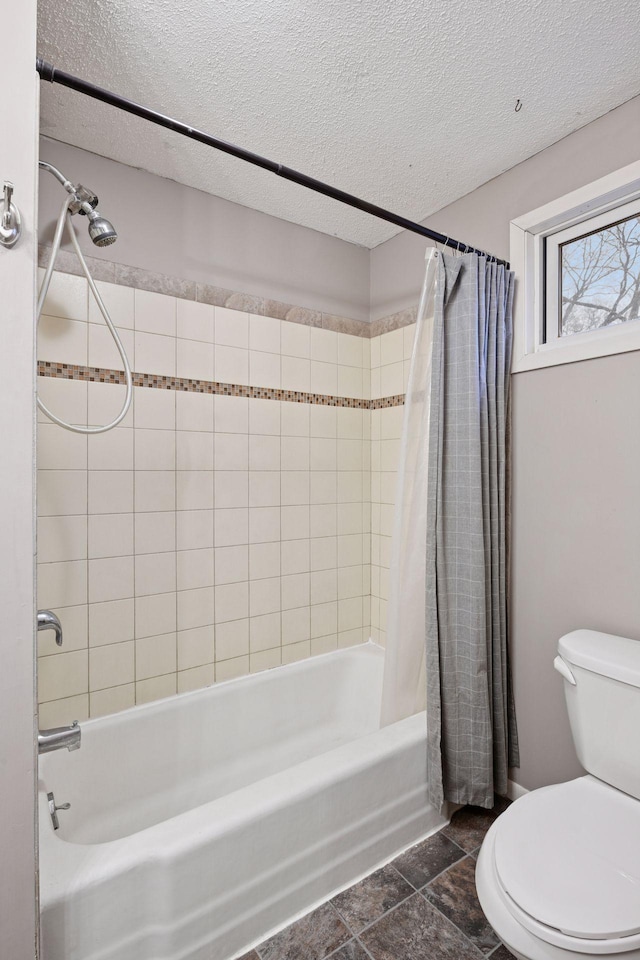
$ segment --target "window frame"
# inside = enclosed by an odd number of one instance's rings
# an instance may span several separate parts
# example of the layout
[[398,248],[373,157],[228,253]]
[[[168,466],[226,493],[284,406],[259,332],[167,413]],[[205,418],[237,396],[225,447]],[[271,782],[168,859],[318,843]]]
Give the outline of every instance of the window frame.
[[[559,244],[574,235],[576,238],[640,212],[640,162],[635,162],[512,221],[510,227],[510,259],[518,281],[514,306],[514,347],[512,369],[514,373],[640,349],[640,322],[635,321],[562,337],[554,335],[545,341],[545,314],[550,298],[555,297],[555,313],[557,317],[557,297],[558,269],[551,275],[547,268],[552,256],[557,266]],[[628,209],[635,212],[625,214]]]

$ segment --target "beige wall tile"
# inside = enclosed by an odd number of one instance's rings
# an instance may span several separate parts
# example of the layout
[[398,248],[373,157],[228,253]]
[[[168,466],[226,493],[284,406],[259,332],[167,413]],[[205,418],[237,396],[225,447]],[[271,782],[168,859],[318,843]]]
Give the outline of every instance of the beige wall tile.
[[289,644],[282,647],[282,665],[292,663],[309,657],[311,653],[310,640]]
[[43,307],[43,313],[53,316],[81,321],[86,321],[88,313],[88,285],[85,278],[54,271],[52,276]]
[[211,686],[214,682],[214,664],[208,664],[178,672],[177,677],[177,693],[184,693]]
[[73,606],[87,603],[87,560],[72,561],[38,564],[38,574],[37,595],[39,608],[51,608],[57,606]]
[[223,307],[215,307],[215,343],[228,346],[233,346],[247,349],[249,345],[249,314]]
[[168,674],[170,675],[156,677],[136,682],[135,686],[136,694],[136,704],[138,705],[162,699],[176,694],[177,690],[177,677],[175,673]]
[[[114,324],[118,328],[134,329],[134,306],[135,292],[134,288],[124,286],[102,281],[97,281],[96,286]],[[88,317],[90,324],[105,325],[105,321],[96,301],[91,292],[88,292]]]
[[87,516],[81,516],[42,517],[38,521],[37,529],[38,543],[38,560],[42,563],[87,559]]
[[241,582],[249,580],[249,548],[247,544],[233,546],[221,547],[215,547],[215,584],[221,584]]
[[135,686],[132,682],[122,685],[102,690],[93,691],[89,694],[90,718],[94,718],[119,712],[135,706]]
[[134,557],[120,557],[91,560],[89,562],[88,586],[90,603],[97,603],[110,600],[116,600],[134,597]]
[[336,633],[325,637],[313,638],[312,637],[310,646],[311,648],[311,655],[314,656],[332,652],[337,649],[338,642]]
[[311,329],[308,325],[288,322],[284,321],[281,325],[281,352],[283,356],[302,358],[310,358],[311,336],[310,338]]
[[88,650],[75,651],[58,653],[38,658],[38,696],[39,702],[44,702],[77,696],[88,692]]
[[248,655],[218,662],[215,667],[216,682],[222,682],[238,678],[249,673],[249,659]]
[[249,620],[246,618],[217,624],[215,632],[215,652],[216,662],[244,656],[249,653]]
[[249,433],[263,435],[280,435],[281,429],[281,404],[277,401],[266,399],[259,399],[253,398],[248,400],[249,406]]
[[88,437],[88,465],[90,470],[99,471],[108,471],[112,470],[127,471],[133,470],[134,464],[134,430],[129,427],[119,427],[106,433],[99,434]]
[[[40,470],[87,470],[87,437],[63,430],[58,425],[51,422],[37,424],[37,462]],[[72,418],[77,415],[78,410],[74,408],[70,413]],[[60,415],[56,406],[53,411],[56,415]],[[40,385],[45,382],[44,378],[40,378]]]
[[134,550],[134,516],[131,512],[124,514],[105,514],[88,516],[88,549],[89,559],[96,559],[132,555]]
[[176,427],[177,431],[189,431],[212,432],[214,428],[214,395],[177,391],[175,398],[175,407]]
[[90,604],[88,608],[89,634],[89,646],[95,646],[134,639],[134,618],[135,608],[133,599],[124,599]]
[[135,289],[134,295],[135,327],[136,331],[143,331],[154,334],[161,334],[175,339],[176,333],[176,298],[150,291]]
[[279,646],[281,642],[281,615],[279,611],[276,613],[259,615],[250,617],[250,654]]
[[177,664],[178,672],[214,662],[214,625],[208,625],[179,631],[177,635]]
[[206,587],[197,589],[181,591],[177,593],[177,624],[178,630],[185,630],[214,623],[214,587]]
[[221,396],[215,396],[214,401],[214,428],[217,432],[226,433],[248,433],[248,398]]
[[192,589],[214,585],[214,551],[212,547],[204,549],[188,551],[181,551],[177,553],[177,590]]
[[251,314],[249,317],[249,343],[250,349],[278,354],[281,352],[281,333],[282,321],[273,318]]
[[176,630],[177,622],[177,593],[168,593],[155,596],[135,598],[135,638],[158,635]]
[[86,365],[88,358],[88,334],[86,322],[50,316],[43,313],[38,324],[37,347],[37,359],[74,364]]
[[158,636],[146,637],[135,641],[135,680],[141,680],[174,672],[177,668],[177,642],[175,632]]
[[[140,387],[135,387],[134,392],[134,412],[135,428],[162,429],[166,430],[175,428],[175,414],[177,393],[173,391],[154,390]],[[142,371],[158,373],[160,371]]]
[[280,646],[269,650],[260,651],[251,654],[249,658],[250,664],[250,672],[254,673],[280,666],[282,661],[282,652]]
[[210,305],[177,298],[176,303],[177,336],[181,338],[210,343],[214,342],[214,308]]
[[68,725],[75,721],[81,722],[89,719],[89,696],[87,693],[75,696],[48,702],[40,703],[39,708],[38,726],[40,730],[59,726]]
[[249,609],[249,582],[220,585],[215,587],[215,620],[216,624],[248,617]]
[[87,512],[87,501],[88,475],[86,471],[59,470],[39,470],[37,474],[37,511],[39,516],[79,515]]
[[165,512],[138,513],[134,515],[135,523],[135,547],[136,553],[153,553],[169,551],[176,549],[176,512],[168,511]]
[[135,662],[135,648],[133,640],[124,642],[95,647],[91,647],[89,653],[89,687],[90,691],[107,688],[130,683],[134,681]]

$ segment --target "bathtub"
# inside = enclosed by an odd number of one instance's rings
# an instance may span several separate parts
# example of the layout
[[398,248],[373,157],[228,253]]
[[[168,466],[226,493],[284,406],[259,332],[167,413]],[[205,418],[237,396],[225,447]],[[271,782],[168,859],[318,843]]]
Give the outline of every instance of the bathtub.
[[[440,827],[447,821],[426,802],[425,715],[420,714],[379,730],[383,651],[371,642],[83,723],[81,750],[57,752],[40,757],[40,887],[42,960],[229,960]],[[60,828],[54,832],[46,798],[51,790],[58,805],[70,801],[71,809],[58,812]]]

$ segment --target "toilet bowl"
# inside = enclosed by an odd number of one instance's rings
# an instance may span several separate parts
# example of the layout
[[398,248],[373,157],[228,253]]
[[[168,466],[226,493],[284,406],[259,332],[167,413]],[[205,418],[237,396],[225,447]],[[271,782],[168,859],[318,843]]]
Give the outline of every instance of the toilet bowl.
[[512,804],[490,829],[481,848],[476,873],[478,895],[485,914],[498,935],[519,960],[584,960],[589,957],[615,956],[625,960],[640,960],[640,642],[589,631],[576,631],[560,641],[556,667],[563,676],[572,731],[579,759],[590,775],[531,792]]

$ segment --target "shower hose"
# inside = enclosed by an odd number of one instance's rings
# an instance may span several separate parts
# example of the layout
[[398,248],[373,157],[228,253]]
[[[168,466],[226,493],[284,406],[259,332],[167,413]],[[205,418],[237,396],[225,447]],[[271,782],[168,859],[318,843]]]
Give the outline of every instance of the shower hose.
[[129,362],[121,340],[88,268],[86,261],[81,251],[68,207],[74,198],[70,196],[64,200],[56,226],[49,263],[46,268],[38,299],[36,317],[39,322],[60,247],[66,222],[73,245],[92,294],[112,336],[124,366],[126,389],[126,394],[123,406],[116,418],[106,425],[90,427],[67,423],[49,410],[38,395],[37,400],[38,406],[48,418],[60,426],[70,431],[81,434],[98,434],[106,432],[120,424],[130,408],[132,397],[132,375]]

